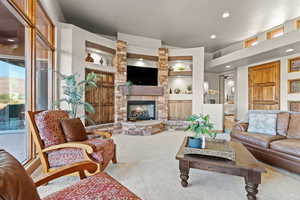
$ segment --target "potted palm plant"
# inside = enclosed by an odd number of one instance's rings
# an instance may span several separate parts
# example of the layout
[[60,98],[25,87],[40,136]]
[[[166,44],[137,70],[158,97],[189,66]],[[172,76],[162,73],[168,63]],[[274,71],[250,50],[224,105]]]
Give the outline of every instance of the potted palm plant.
[[216,136],[216,133],[212,132],[212,131],[214,127],[213,123],[210,122],[210,118],[209,115],[205,115],[201,114],[199,115],[193,114],[195,115],[192,115],[186,120],[192,123],[184,130],[186,131],[190,131],[194,132],[194,136],[193,137],[189,137],[188,142],[188,146],[192,148],[205,148],[205,136],[207,135],[213,138],[217,137]]

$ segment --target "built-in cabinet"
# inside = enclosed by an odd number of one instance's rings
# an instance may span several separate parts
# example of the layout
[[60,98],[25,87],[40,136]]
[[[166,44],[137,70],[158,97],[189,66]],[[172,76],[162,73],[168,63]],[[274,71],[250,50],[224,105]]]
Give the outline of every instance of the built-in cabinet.
[[190,100],[171,100],[169,101],[168,112],[169,120],[186,120],[192,113],[192,101]]

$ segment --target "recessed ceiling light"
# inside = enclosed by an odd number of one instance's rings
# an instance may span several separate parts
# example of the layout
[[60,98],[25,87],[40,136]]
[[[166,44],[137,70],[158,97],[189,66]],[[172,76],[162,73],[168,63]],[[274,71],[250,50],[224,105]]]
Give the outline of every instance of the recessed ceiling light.
[[210,36],[211,39],[215,39],[216,38],[216,34],[215,36],[214,34]]
[[225,12],[222,14],[222,18],[227,18],[231,15],[230,14],[229,12]]
[[292,52],[295,50],[291,48],[292,49],[287,49],[286,51],[287,53]]
[[225,68],[232,68],[230,67],[232,66],[229,65],[225,66]]
[[16,41],[15,40],[10,38],[8,39],[7,40],[7,41],[12,42]]

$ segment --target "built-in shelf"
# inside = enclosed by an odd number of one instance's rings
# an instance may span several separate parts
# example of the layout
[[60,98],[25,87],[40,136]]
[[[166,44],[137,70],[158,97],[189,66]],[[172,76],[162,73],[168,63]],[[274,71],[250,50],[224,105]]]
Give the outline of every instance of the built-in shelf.
[[86,62],[86,65],[85,65],[87,69],[97,70],[100,71],[114,73],[116,72],[116,68],[112,66],[106,66],[99,64],[88,62]]
[[185,101],[183,100],[192,100],[192,94],[169,94],[169,100],[177,100],[177,101],[181,100]]
[[169,71],[169,76],[192,76],[192,71]]
[[121,86],[121,88],[123,95],[130,96],[160,96],[164,95],[164,91],[163,87],[155,86],[134,86],[136,85],[129,87],[125,86]]

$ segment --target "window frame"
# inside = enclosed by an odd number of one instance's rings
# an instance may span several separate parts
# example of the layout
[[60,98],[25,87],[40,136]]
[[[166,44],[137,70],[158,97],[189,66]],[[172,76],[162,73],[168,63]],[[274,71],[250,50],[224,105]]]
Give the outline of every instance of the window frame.
[[[280,26],[280,27],[275,28],[270,31],[269,30],[266,34],[267,40],[269,40],[282,36],[284,33],[284,26]],[[283,34],[275,37],[274,36],[279,33],[279,32],[283,32],[281,33]]]
[[258,37],[256,36],[251,38],[250,38],[244,41],[244,48],[249,48],[257,45],[258,44],[254,45],[252,44],[256,42],[258,43]]
[[300,20],[299,18],[296,22],[297,31],[298,30],[300,30]]
[[[51,52],[51,57],[52,71],[55,71],[56,67],[55,56],[56,51],[55,46],[55,35],[56,27],[39,0],[26,0],[25,10],[18,5],[15,0],[3,0],[2,2],[8,9],[27,29],[25,33],[25,37],[28,45],[27,44],[26,50],[28,51],[25,57],[26,61],[27,75],[26,83],[28,84],[27,89],[27,110],[32,111],[36,111],[36,78],[36,41],[39,39],[48,47]],[[47,19],[50,23],[50,35],[49,39],[43,35],[43,34],[36,26],[36,6],[39,6]],[[27,132],[28,136],[27,153],[27,160],[22,164],[26,166],[34,166],[34,168],[38,167],[37,163],[33,161],[38,161],[34,142],[29,130],[28,128]],[[55,83],[52,78],[50,83],[48,84],[50,97],[52,102],[55,95],[54,90],[54,85]],[[50,75],[53,77],[53,73]]]
[[299,60],[300,62],[300,57],[296,57],[294,58],[288,59],[288,72],[291,73],[296,72],[300,72],[300,68],[299,70],[292,70],[292,62],[296,60]]

